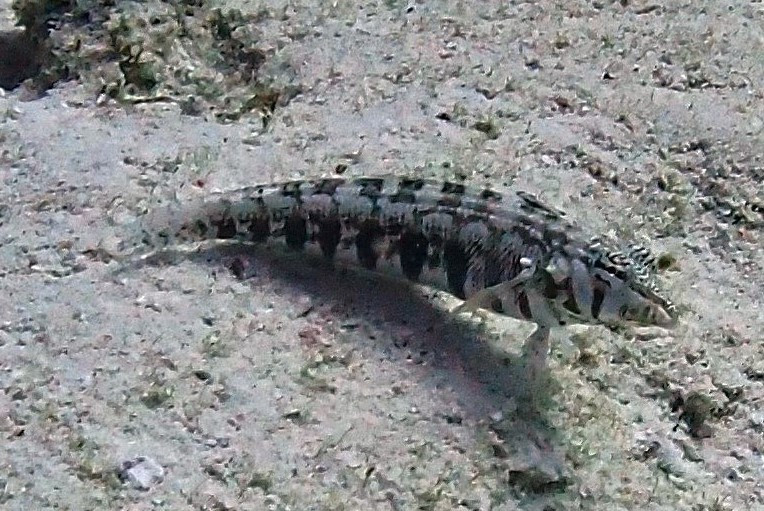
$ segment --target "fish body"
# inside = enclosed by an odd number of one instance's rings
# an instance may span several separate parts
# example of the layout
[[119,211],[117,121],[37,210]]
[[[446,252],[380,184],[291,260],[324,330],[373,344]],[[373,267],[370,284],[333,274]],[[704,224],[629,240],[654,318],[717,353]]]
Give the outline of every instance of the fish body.
[[396,177],[366,177],[307,180],[253,186],[209,195],[191,207],[159,210],[140,226],[140,244],[152,249],[179,242],[225,239],[264,243],[279,243],[293,251],[311,250],[320,252],[327,260],[342,259],[372,270],[385,271],[444,290],[465,301],[460,311],[483,309],[534,323],[539,327],[532,337],[531,351],[548,351],[548,329],[578,323],[614,326],[638,325],[673,326],[677,319],[676,308],[656,284],[654,256],[642,246],[623,244],[623,249],[608,246],[599,238],[588,236],[561,211],[547,205],[533,195],[522,191],[499,192],[488,188],[472,188],[456,182]]

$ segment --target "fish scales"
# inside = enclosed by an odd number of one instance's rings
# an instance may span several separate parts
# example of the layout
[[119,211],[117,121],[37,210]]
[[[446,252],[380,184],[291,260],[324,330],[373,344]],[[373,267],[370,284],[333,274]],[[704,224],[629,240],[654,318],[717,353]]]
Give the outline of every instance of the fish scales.
[[616,326],[639,324],[672,327],[676,322],[676,308],[658,286],[655,270],[655,257],[644,246],[622,243],[622,248],[607,245],[602,239],[589,236],[562,211],[549,206],[525,191],[498,192],[489,188],[470,187],[460,183],[403,177],[364,177],[290,181],[214,193],[185,207],[159,209],[140,222],[142,248],[157,248],[178,242],[233,238],[244,242],[281,243],[293,251],[314,250],[328,259],[350,261],[368,269],[396,273],[410,280],[432,285],[466,301],[460,310],[484,309],[538,324],[538,328],[531,340],[531,351],[545,351],[549,328],[576,323],[601,324]]

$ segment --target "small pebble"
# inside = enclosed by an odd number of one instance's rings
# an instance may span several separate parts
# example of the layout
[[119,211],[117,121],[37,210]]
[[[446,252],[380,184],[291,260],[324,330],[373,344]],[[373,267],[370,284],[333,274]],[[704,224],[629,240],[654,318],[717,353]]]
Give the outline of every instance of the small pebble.
[[147,491],[156,485],[162,482],[164,478],[164,468],[152,459],[144,456],[139,456],[132,460],[122,461],[119,472],[120,479],[128,481],[134,489],[143,491]]

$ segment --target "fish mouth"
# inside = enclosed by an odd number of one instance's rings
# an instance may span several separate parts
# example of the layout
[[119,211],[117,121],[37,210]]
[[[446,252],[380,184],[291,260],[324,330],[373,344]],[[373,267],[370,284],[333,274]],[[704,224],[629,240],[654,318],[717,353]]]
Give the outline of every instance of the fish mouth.
[[637,328],[656,327],[669,330],[678,326],[679,320],[677,316],[670,313],[662,307],[656,305],[652,307],[645,313],[635,317],[625,318],[619,321],[617,320],[605,322],[605,326],[612,331],[624,331],[633,328]]
[[650,324],[664,328],[675,328],[679,323],[677,315],[670,312],[664,307],[658,306],[651,308],[650,320]]

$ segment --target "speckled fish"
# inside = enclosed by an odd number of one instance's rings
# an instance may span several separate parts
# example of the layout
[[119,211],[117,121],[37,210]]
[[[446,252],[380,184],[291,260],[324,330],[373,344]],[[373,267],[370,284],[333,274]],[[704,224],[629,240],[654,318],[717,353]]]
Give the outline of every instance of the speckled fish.
[[220,239],[234,239],[248,242],[281,243],[293,251],[314,250],[328,259],[342,258],[368,269],[386,271],[448,291],[465,302],[456,312],[483,309],[536,323],[537,327],[524,346],[534,373],[543,367],[549,349],[549,328],[577,323],[602,324],[616,327],[634,325],[672,327],[677,320],[676,308],[658,289],[654,274],[655,258],[643,247],[628,244],[623,251],[605,246],[601,240],[587,236],[561,212],[546,205],[531,194],[519,191],[504,194],[488,189],[473,189],[454,182],[437,182],[414,178],[366,178],[346,179],[334,178],[256,186],[213,194],[191,207],[159,210],[142,224],[141,242],[154,249],[175,242]]

